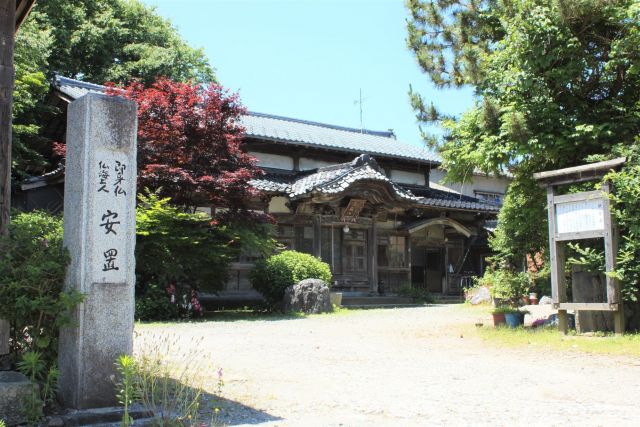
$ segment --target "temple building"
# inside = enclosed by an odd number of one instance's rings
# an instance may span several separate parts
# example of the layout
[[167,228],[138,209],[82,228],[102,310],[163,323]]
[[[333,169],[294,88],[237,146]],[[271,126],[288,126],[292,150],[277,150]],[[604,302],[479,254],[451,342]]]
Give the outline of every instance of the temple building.
[[[252,202],[252,208],[271,214],[276,220],[277,239],[288,248],[318,256],[330,265],[334,278],[333,289],[364,294],[392,294],[409,287],[425,290],[431,293],[457,294],[477,276],[483,273],[490,251],[487,242],[509,180],[505,177],[476,176],[457,187],[447,187],[439,182],[443,174],[438,156],[423,147],[398,141],[393,132],[349,128],[259,113],[249,113],[242,117],[246,132],[244,148],[257,159],[265,174],[249,183],[263,193],[263,197]],[[25,182],[19,203],[26,209],[59,203],[49,190],[61,192],[64,172],[60,170]],[[63,106],[90,91],[103,92],[104,87],[57,76],[51,102]],[[233,295],[252,294],[248,276],[255,259],[248,253],[233,264],[226,292]],[[50,187],[48,192],[37,192],[45,186]]]

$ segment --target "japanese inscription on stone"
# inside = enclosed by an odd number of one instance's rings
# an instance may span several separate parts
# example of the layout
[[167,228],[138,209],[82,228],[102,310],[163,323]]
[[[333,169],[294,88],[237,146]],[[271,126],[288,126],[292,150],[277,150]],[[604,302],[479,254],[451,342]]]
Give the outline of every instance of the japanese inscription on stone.
[[127,261],[122,258],[126,252],[127,239],[124,232],[129,226],[126,222],[128,205],[126,201],[128,181],[135,178],[128,175],[127,162],[124,155],[116,151],[106,150],[100,150],[97,157],[94,190],[95,194],[94,202],[96,207],[92,225],[96,231],[97,240],[94,249],[92,269],[95,283],[117,283],[126,281],[126,273],[121,267]]

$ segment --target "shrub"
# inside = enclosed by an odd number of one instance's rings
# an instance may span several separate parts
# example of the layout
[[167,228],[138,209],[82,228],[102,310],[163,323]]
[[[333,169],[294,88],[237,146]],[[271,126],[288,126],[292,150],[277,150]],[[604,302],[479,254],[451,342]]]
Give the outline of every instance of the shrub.
[[261,255],[272,252],[276,241],[270,237],[270,225],[261,218],[247,217],[248,213],[232,215],[228,213],[220,217],[212,218],[202,213],[185,212],[182,208],[170,204],[170,198],[161,198],[156,194],[148,191],[140,196],[136,215],[137,225],[136,264],[136,318],[143,320],[165,320],[181,317],[192,317],[202,313],[197,294],[201,291],[215,292],[223,288],[228,276],[228,265],[247,247]]
[[12,218],[9,237],[0,239],[0,317],[9,320],[11,327],[11,336],[10,340],[12,359],[15,363],[26,352],[37,351],[45,367],[49,368],[57,359],[58,337],[60,327],[72,323],[71,311],[82,299],[82,294],[76,291],[63,291],[63,285],[69,257],[62,244],[63,234],[62,218],[45,212],[19,213]]
[[167,320],[174,319],[179,317],[177,304],[171,302],[171,297],[165,288],[149,282],[141,291],[137,292],[135,303],[135,318],[139,320]]
[[9,237],[0,238],[0,317],[8,320],[10,324],[10,342],[11,360],[21,372],[28,376],[32,384],[32,391],[24,403],[25,415],[30,425],[35,425],[42,417],[46,406],[52,402],[56,387],[58,371],[55,364],[57,360],[59,329],[72,323],[72,309],[83,300],[83,295],[76,291],[63,291],[63,285],[69,257],[62,244],[63,238],[62,218],[45,212],[37,212],[19,213],[12,218]]
[[528,274],[524,272],[517,272],[507,269],[498,269],[496,270],[487,270],[483,276],[477,283],[481,286],[486,286],[490,288],[491,296],[494,298],[503,300],[507,302],[512,306],[516,306],[520,304],[522,298],[528,294],[531,284]]
[[274,309],[279,307],[282,301],[285,289],[289,286],[294,284],[302,280],[312,278],[322,280],[330,285],[332,280],[330,268],[328,264],[311,255],[294,251],[284,251],[266,259],[259,261],[251,273],[250,279],[253,287],[263,295],[269,308]]

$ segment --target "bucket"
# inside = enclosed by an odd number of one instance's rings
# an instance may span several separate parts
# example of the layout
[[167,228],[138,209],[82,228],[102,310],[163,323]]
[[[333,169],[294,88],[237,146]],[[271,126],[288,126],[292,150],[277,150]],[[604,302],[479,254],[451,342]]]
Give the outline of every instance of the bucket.
[[505,320],[507,325],[512,328],[515,328],[524,324],[524,318],[525,314],[521,312],[515,312],[511,313],[505,313]]

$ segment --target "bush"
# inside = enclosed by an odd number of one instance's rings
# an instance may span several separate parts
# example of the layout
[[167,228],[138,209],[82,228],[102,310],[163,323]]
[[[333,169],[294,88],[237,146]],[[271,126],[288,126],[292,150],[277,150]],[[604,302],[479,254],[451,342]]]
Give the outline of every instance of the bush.
[[486,286],[490,288],[491,296],[494,298],[503,300],[513,306],[518,306],[523,298],[527,295],[531,286],[530,279],[527,273],[523,272],[517,272],[507,269],[500,269],[496,270],[487,270],[483,276],[477,283],[481,286]]
[[253,287],[263,295],[269,308],[274,309],[279,308],[284,296],[284,292],[287,287],[305,279],[313,278],[322,280],[330,286],[332,279],[330,268],[328,264],[311,255],[294,251],[284,251],[280,253],[258,262],[251,273],[250,279]]
[[0,317],[9,320],[11,327],[11,355],[14,363],[26,352],[37,351],[46,367],[52,366],[57,360],[58,337],[60,327],[72,324],[72,309],[82,301],[83,295],[76,291],[63,291],[63,285],[69,257],[63,246],[63,222],[61,217],[44,212],[19,213],[13,217],[10,227],[10,237],[0,239]]
[[201,314],[201,308],[198,299],[198,291],[216,292],[223,288],[228,276],[229,263],[248,247],[260,255],[271,253],[276,243],[270,236],[270,225],[259,218],[247,218],[248,213],[227,214],[213,219],[202,213],[185,212],[182,208],[170,204],[170,198],[161,198],[156,194],[148,191],[140,196],[136,216],[137,226],[136,261],[136,318],[143,320],[165,320],[182,317],[186,318]]

